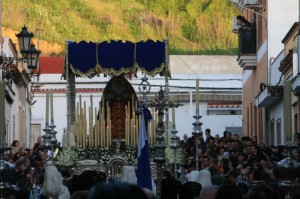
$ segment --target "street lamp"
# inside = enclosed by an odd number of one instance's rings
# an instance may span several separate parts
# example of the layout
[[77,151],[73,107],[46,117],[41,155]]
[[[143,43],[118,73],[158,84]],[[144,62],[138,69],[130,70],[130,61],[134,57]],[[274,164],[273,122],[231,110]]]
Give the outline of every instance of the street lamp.
[[24,24],[24,28],[23,26],[22,29],[20,33],[16,34],[17,39],[18,38],[20,49],[20,51],[23,57],[27,62],[27,65],[28,69],[37,69],[38,58],[41,52],[42,51],[40,51],[36,49],[34,44],[32,44],[32,39],[34,35],[33,33],[28,31],[26,26]]
[[31,49],[32,39],[34,36],[34,34],[33,33],[28,31],[26,26],[24,25],[22,28],[21,32],[17,34],[16,35],[16,36],[18,39],[20,47],[20,51],[25,58],[26,56],[30,50]]
[[38,67],[38,58],[41,52],[42,51],[40,51],[36,49],[34,44],[31,44],[30,49],[27,55],[27,65],[28,69],[37,69]]
[[32,38],[34,34],[27,31],[27,27],[25,26],[24,25],[21,32],[15,35],[18,39],[20,48],[20,51],[22,55],[22,57],[7,57],[2,53],[0,56],[0,61],[1,69],[5,69],[6,70],[10,69],[11,65],[14,61],[25,61],[27,64],[28,69],[37,69],[38,65],[38,59],[41,52],[42,51],[40,51],[36,49],[34,44],[32,44]]

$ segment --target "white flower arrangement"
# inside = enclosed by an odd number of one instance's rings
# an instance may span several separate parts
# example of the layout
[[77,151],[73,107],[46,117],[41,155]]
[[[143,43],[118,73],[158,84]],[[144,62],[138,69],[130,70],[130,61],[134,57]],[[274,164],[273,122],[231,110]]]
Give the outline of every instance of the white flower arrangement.
[[128,162],[130,163],[134,162],[134,161],[136,158],[136,148],[131,146],[127,146],[124,153],[123,154],[124,159]]
[[71,148],[64,148],[63,151],[58,154],[54,160],[54,164],[61,166],[65,166],[68,167],[76,165],[76,164],[79,159],[79,157],[77,151]]
[[109,160],[111,155],[110,156],[110,152],[108,147],[103,147],[103,146],[99,148],[99,153],[100,153],[99,157],[99,161],[100,163],[104,163],[104,164],[108,163]]
[[[165,150],[167,164],[174,164],[175,162],[175,153],[174,149],[173,149],[169,147],[168,146]],[[182,164],[184,163],[183,156],[183,149],[180,147],[176,149],[176,164]]]

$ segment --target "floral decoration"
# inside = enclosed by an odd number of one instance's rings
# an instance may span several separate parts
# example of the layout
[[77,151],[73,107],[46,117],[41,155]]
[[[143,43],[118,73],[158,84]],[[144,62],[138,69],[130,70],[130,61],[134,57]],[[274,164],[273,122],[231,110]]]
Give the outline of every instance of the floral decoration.
[[134,161],[136,158],[136,148],[132,146],[127,146],[123,154],[124,158],[127,162],[134,162]]
[[68,167],[76,165],[76,163],[79,159],[78,152],[75,150],[71,148],[65,148],[55,157],[54,162],[55,164],[59,166],[64,166]]
[[108,163],[108,162],[110,158],[110,152],[108,147],[101,146],[99,149],[99,161],[100,163],[104,163],[104,164]]
[[[166,158],[167,163],[170,164],[174,164],[175,162],[175,153],[174,149],[173,149],[169,147],[168,146],[165,150]],[[182,164],[184,163],[183,158],[183,149],[179,147],[179,148],[176,149],[176,164]]]

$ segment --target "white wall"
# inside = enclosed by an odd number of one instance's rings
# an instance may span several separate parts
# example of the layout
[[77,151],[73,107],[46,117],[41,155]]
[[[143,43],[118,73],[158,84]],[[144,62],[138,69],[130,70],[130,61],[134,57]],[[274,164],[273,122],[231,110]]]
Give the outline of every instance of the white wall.
[[[275,142],[275,144],[279,145],[284,143],[284,123],[283,106],[283,100],[281,100],[273,106],[270,110],[270,122],[273,118],[274,120],[275,125],[274,128],[274,135],[273,135]],[[278,139],[277,141],[277,136],[276,121],[279,119],[281,119],[281,133],[280,138],[281,136],[281,142],[279,143]]]
[[[212,132],[212,135],[218,134],[222,135],[222,134],[226,127],[242,127],[242,115],[206,115],[206,103],[200,103],[200,114],[202,117],[199,121],[203,123],[202,128],[203,132],[206,128],[210,128]],[[192,104],[192,110],[189,103],[185,103],[184,105],[177,108],[175,112],[176,122],[176,128],[178,131],[178,136],[182,139],[184,132],[191,136],[193,131],[193,127],[192,123],[196,121],[193,117],[195,114],[195,103]],[[56,126],[55,130],[57,131],[57,139],[61,142],[64,130],[67,125],[66,110],[67,112],[66,103],[66,98],[65,94],[54,94],[54,116],[55,114],[54,123]],[[43,119],[43,128],[45,125],[45,94],[38,94],[34,96],[36,101],[32,108],[32,119]],[[90,93],[82,94],[82,104],[85,100],[88,108],[90,105]],[[93,104],[98,106],[99,100],[101,97],[101,95],[93,95]],[[171,110],[170,108],[169,113],[169,121],[172,121]],[[76,102],[80,101],[79,100],[79,95],[77,95]]]
[[[237,95],[241,95],[242,81],[242,71],[236,61],[236,56],[180,56],[170,56],[170,65],[172,78],[169,82],[170,88],[170,92],[175,93],[186,93],[195,92],[196,83],[195,78],[200,78],[200,96],[202,91],[214,93],[219,89],[225,89],[225,94],[233,93]],[[32,121],[44,119],[43,126],[45,125],[45,90],[52,89],[66,89],[66,81],[61,79],[61,74],[41,74],[40,82],[44,85],[40,88],[44,91],[35,93],[35,99],[33,99],[38,101],[32,106]],[[199,121],[203,122],[202,129],[211,128],[213,136],[216,133],[222,134],[226,126],[242,126],[241,116],[236,115],[220,116],[206,116],[206,103],[200,103],[200,113],[204,117]],[[54,122],[57,127],[55,129],[57,132],[57,139],[61,142],[64,129],[67,125],[66,113],[67,109],[66,100],[66,93],[62,92],[54,92]],[[176,109],[176,118],[178,134],[181,138],[184,133],[191,134],[193,128],[195,105],[191,105],[187,103],[183,106]],[[106,84],[111,78],[105,77],[101,76],[90,79],[86,78],[76,78],[76,89],[81,88],[105,88]],[[151,92],[157,92],[161,86],[165,86],[165,81],[164,77],[157,77],[153,78],[149,77],[149,81],[152,86]],[[79,102],[79,95],[82,94],[82,101],[86,101],[87,108],[90,104],[90,93],[76,93],[76,102]],[[138,93],[138,86],[141,82],[142,75],[129,81]],[[93,105],[98,107],[98,103],[101,98],[102,93],[93,93]],[[90,84],[79,84],[84,82]],[[169,116],[171,121],[171,110]]]
[[282,40],[294,23],[299,21],[299,0],[268,0],[268,58],[275,57],[277,56],[284,47],[282,43],[281,42]]

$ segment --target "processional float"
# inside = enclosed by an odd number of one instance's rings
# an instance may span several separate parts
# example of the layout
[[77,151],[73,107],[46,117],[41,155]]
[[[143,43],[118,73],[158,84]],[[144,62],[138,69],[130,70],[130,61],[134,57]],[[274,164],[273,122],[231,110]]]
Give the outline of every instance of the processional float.
[[[125,77],[132,77],[139,71],[145,74],[145,76],[153,76],[159,74],[165,77],[165,91],[161,89],[159,99],[152,103],[148,103],[147,107],[151,108],[152,113],[156,122],[148,125],[148,133],[150,129],[148,140],[154,149],[154,154],[152,168],[152,175],[156,176],[162,168],[165,161],[165,147],[163,134],[165,129],[163,121],[164,113],[168,119],[168,107],[173,107],[176,103],[169,103],[168,96],[169,92],[168,83],[169,75],[168,40],[158,41],[147,40],[135,43],[126,41],[107,41],[99,43],[82,41],[78,43],[69,41],[66,44],[66,49],[65,68],[63,76],[67,81],[67,126],[64,137],[63,144],[65,148],[73,147],[73,149],[81,151],[83,155],[80,157],[76,167],[78,174],[86,169],[100,170],[106,172],[109,177],[119,177],[113,174],[120,174],[121,167],[126,164],[135,164],[133,157],[136,153],[135,149],[137,144],[140,119],[136,113],[138,106],[146,104],[138,101],[137,96],[133,88]],[[87,77],[91,78],[100,74],[109,75],[112,77],[104,90],[101,100],[98,105],[94,105],[91,98],[91,106],[87,108],[85,104],[82,105],[80,96],[79,101],[76,105],[75,77]],[[88,122],[90,127],[88,130],[86,127]],[[173,139],[177,141],[176,137],[175,133]],[[90,117],[89,121],[85,119]]]

